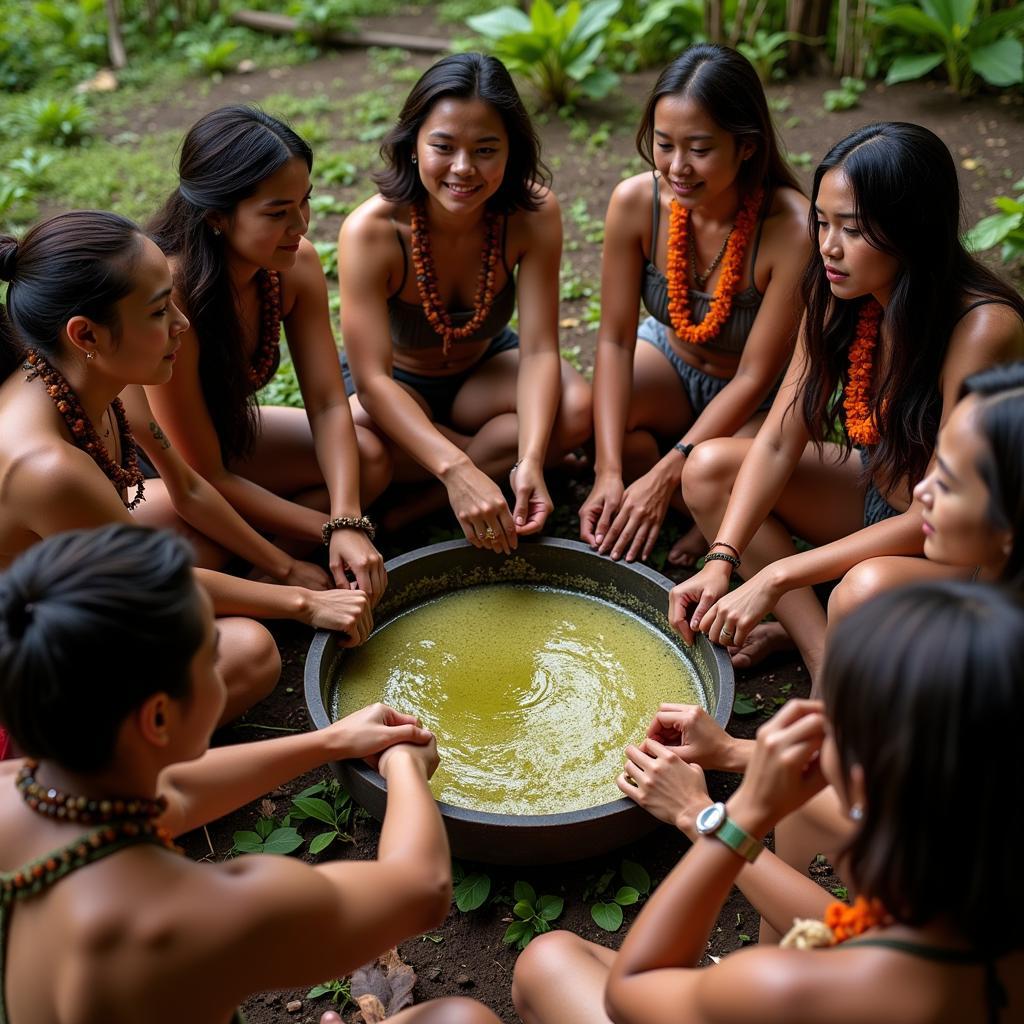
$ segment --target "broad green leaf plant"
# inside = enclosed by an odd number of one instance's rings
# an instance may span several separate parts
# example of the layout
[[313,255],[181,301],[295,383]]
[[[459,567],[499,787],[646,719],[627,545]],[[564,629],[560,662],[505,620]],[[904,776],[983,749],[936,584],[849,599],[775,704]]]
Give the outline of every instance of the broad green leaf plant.
[[618,76],[608,68],[598,65],[607,42],[609,25],[621,6],[621,0],[572,0],[556,10],[549,0],[533,0],[529,14],[515,7],[507,6],[466,19],[468,26],[488,41],[494,54],[512,71],[526,77],[537,91],[542,106],[571,106],[582,96],[594,99],[603,98],[618,82]]
[[991,86],[1004,87],[1024,83],[1024,46],[1014,33],[1024,25],[1024,4],[982,15],[979,11],[979,0],[917,0],[913,3],[902,3],[879,10],[874,17],[881,24],[900,29],[914,39],[916,52],[896,56],[889,68],[885,82],[891,84],[923,77],[942,65],[951,86],[961,95],[969,95],[977,86],[979,77]]
[[1024,257],[1024,179],[1020,179],[1013,187],[1017,197],[999,196],[992,200],[997,212],[982,219],[967,233],[965,240],[968,247],[975,251],[984,251],[1001,244],[1001,259],[1005,264]]

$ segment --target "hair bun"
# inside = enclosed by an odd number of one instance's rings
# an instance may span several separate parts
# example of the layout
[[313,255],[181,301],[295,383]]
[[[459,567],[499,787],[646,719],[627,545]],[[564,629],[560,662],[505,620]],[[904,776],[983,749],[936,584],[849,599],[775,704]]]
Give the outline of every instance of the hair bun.
[[16,267],[19,250],[19,242],[11,236],[0,236],[0,281],[12,282],[16,273]]

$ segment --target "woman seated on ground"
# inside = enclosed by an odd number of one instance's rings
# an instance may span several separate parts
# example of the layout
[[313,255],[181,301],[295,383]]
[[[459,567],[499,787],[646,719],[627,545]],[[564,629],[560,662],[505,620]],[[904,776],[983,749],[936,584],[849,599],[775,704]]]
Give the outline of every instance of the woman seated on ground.
[[[1024,356],[1024,299],[965,251],[958,235],[960,207],[956,170],[946,146],[928,129],[905,123],[878,123],[861,128],[834,146],[815,173],[812,202],[819,252],[808,265],[802,285],[806,310],[797,350],[768,417],[755,439],[725,438],[703,443],[688,459],[683,478],[684,493],[703,533],[716,540],[704,569],[672,591],[670,618],[687,639],[697,630],[741,653],[750,638],[750,651],[733,662],[745,667],[770,645],[774,627],[757,625],[772,610],[799,650],[814,682],[819,677],[827,618],[810,585],[839,578],[863,560],[884,555],[921,555],[923,540],[919,510],[911,507],[910,487],[926,473],[939,429],[956,403],[963,380],[975,371]],[[747,583],[728,594],[732,568],[737,568]],[[794,554],[793,534],[818,546]]]
[[[558,355],[558,300],[562,229],[558,202],[547,187],[536,134],[506,68],[494,58],[466,52],[444,58],[427,70],[413,88],[381,150],[387,168],[374,176],[380,192],[347,217],[339,236],[339,269],[345,376],[357,424],[371,426],[385,439],[394,460],[394,480],[408,484],[436,478],[440,483],[399,511],[394,523],[449,502],[469,542],[508,553],[521,535],[540,531],[552,508],[543,472],[590,437],[590,385]],[[496,481],[509,477],[515,501],[511,512]],[[518,334],[508,326],[516,306],[518,289]]]
[[[172,533],[115,525],[51,538],[25,553],[0,577],[0,718],[30,759],[0,765],[0,927],[4,935],[0,965],[0,1020],[14,1024],[48,1021],[226,1024],[241,1001],[259,990],[308,985],[343,975],[405,938],[436,926],[449,911],[451,883],[448,841],[427,781],[438,763],[433,737],[412,718],[378,704],[318,732],[207,751],[210,734],[222,716],[226,690],[216,666],[218,634],[209,599],[195,583],[187,546]],[[369,757],[389,784],[377,860],[309,865],[296,859],[259,854],[199,865],[179,856],[170,837],[197,828],[326,761]],[[496,1024],[497,1017],[470,1000],[438,1000],[394,1016],[404,1024]]]
[[[236,716],[272,690],[280,673],[280,659],[271,634],[248,616],[294,619],[347,633],[346,644],[362,642],[371,627],[370,608],[363,592],[329,589],[329,577],[317,566],[297,561],[252,530],[211,486],[187,466],[170,445],[148,408],[140,385],[164,382],[175,372],[175,358],[187,321],[172,301],[170,268],[158,247],[131,222],[110,212],[80,211],[56,216],[34,227],[21,242],[6,236],[0,239],[0,278],[9,282],[5,310],[0,309],[0,521],[0,566],[44,537],[69,529],[132,521],[131,513],[152,490],[153,481],[143,481],[129,419],[140,427],[138,441],[160,471],[174,509],[185,522],[288,586],[259,583],[203,570],[201,578],[221,618],[218,667],[228,687],[225,720]],[[148,655],[134,670],[148,672],[152,660]],[[117,396],[125,390],[128,413]]]
[[[581,537],[602,553],[631,560],[650,556],[670,505],[686,512],[686,493],[680,490],[680,475],[691,448],[701,441],[722,436],[753,436],[790,355],[798,319],[797,284],[810,250],[806,232],[807,202],[780,152],[763,88],[749,60],[726,46],[702,44],[690,47],[663,71],[647,102],[637,139],[639,154],[655,169],[621,181],[613,193],[606,217],[602,265],[601,316],[594,383],[596,474],[594,486],[580,510]],[[707,547],[696,527],[671,548],[669,562],[689,566]],[[637,330],[637,308],[641,297],[649,315]]]
[[[361,509],[383,491],[390,477],[390,461],[383,445],[370,430],[354,428],[344,391],[330,320],[326,282],[316,250],[307,239],[312,151],[288,126],[255,108],[231,105],[204,115],[185,135],[179,166],[180,183],[149,227],[171,262],[175,280],[174,299],[192,323],[182,334],[175,372],[171,380],[147,388],[149,399],[168,436],[195,470],[211,482],[252,526],[307,548],[329,542],[329,566],[337,586],[363,589],[375,603],[385,589],[384,561],[372,543],[374,530]],[[306,410],[259,406],[255,395],[277,371],[282,323]],[[172,524],[165,504],[147,520],[154,525]]]
[[[1024,593],[1024,477],[1021,472],[1024,443],[1024,363],[1018,362],[978,373],[965,382],[963,395],[939,433],[935,462],[929,475],[915,487],[915,497],[923,510],[925,560],[918,559],[907,569],[921,579],[972,578],[999,583]],[[687,770],[682,762],[695,763],[704,769],[744,773],[754,751],[754,742],[730,736],[699,707],[664,703],[652,723],[647,742],[626,751],[637,772],[643,771],[641,784],[623,791],[661,820],[674,823],[682,810],[679,775]],[[840,795],[830,786],[775,826],[775,851],[785,862],[804,873],[815,854],[825,853],[836,863],[857,827],[843,814]],[[848,574],[847,581],[855,576],[862,587],[872,586],[874,593],[860,592],[858,605],[878,592],[878,586],[892,577],[883,558],[862,563]],[[761,941],[778,941],[779,934],[762,918]],[[762,911],[766,894],[763,888],[746,890],[753,903]],[[830,632],[843,620],[832,600],[830,607]]]
[[[677,821],[694,845],[650,898],[617,953],[568,933],[554,932],[534,940],[517,962],[512,995],[526,1024],[583,1022],[727,1024],[862,1024],[959,1024],[1019,1020],[1024,1016],[1024,954],[1016,922],[1024,907],[1017,884],[1018,844],[1024,840],[1024,812],[1014,796],[1024,783],[1015,735],[1024,709],[1024,608],[1005,591],[955,581],[906,586],[856,610],[834,633],[823,675],[825,702],[792,701],[759,730],[756,749],[741,786],[725,804],[711,804],[700,768],[682,763],[677,779],[682,810]],[[857,830],[845,854],[858,902],[828,906],[828,893],[761,850],[761,841],[773,826],[827,783],[832,783]],[[810,898],[785,899],[776,891],[776,927],[789,929],[794,914],[827,918],[797,927],[782,948],[753,947],[733,953],[717,966],[697,970],[729,890],[747,875],[781,873]],[[643,784],[643,769],[629,762],[620,785]],[[951,822],[942,808],[957,808],[964,820]]]

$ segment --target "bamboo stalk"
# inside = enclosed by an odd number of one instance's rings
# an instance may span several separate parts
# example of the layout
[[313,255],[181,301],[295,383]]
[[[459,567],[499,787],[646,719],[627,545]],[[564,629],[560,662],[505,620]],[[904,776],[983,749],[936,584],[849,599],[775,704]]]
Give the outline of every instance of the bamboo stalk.
[[123,69],[127,64],[127,58],[120,26],[120,14],[117,0],[105,0],[105,6],[108,24],[108,51],[112,68],[116,70]]
[[737,6],[732,28],[729,35],[729,45],[735,47],[741,37],[743,30],[743,23],[746,15],[748,4],[748,0],[738,0]]

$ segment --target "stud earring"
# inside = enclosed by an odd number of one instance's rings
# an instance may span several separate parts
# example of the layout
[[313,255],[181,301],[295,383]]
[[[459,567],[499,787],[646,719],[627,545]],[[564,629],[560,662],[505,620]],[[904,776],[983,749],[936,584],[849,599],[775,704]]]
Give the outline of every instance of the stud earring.
[[94,359],[95,355],[94,351],[90,351],[86,353],[86,359],[90,361]]
[[219,237],[221,234],[221,230],[217,227],[213,227],[212,231],[215,237]]
[[418,156],[414,153],[411,157],[411,161],[414,165],[418,163]]
[[848,813],[849,818],[853,821],[858,822],[863,820],[864,814],[863,807],[859,804],[853,804]]

